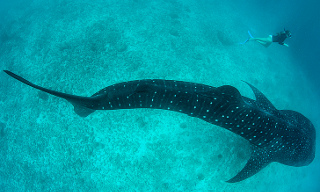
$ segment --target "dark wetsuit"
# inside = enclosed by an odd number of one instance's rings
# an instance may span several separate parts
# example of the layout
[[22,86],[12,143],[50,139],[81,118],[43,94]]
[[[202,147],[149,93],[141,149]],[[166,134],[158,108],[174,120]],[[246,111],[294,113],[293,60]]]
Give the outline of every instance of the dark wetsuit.
[[284,43],[284,41],[287,37],[286,33],[285,32],[281,32],[279,33],[275,34],[277,35],[272,35],[272,42],[277,42],[281,45],[285,44]]

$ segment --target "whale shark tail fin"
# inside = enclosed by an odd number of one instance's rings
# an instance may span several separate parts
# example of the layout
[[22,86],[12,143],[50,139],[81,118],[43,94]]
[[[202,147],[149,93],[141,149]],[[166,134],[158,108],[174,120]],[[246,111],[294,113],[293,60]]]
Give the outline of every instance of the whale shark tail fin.
[[13,73],[7,70],[2,70],[10,76],[16,79],[21,82],[30,86],[41,91],[45,92],[58,97],[65,99],[71,103],[74,107],[74,109],[75,113],[82,117],[86,117],[87,116],[95,111],[94,109],[90,109],[90,105],[91,106],[95,103],[96,99],[95,97],[83,97],[70,94],[68,94],[52,90],[34,84],[20,76]]

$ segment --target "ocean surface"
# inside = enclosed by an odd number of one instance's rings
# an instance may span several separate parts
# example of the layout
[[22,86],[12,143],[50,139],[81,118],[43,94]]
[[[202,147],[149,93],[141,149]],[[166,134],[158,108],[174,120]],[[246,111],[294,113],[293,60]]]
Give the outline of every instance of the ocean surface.
[[[45,0],[2,0],[0,4],[0,70],[10,70],[39,85],[62,92],[84,96],[89,96],[101,89],[115,83],[139,79],[156,78],[195,82],[214,86],[231,85],[237,88],[242,95],[255,99],[252,91],[242,80],[251,83],[264,93],[277,109],[286,109],[300,112],[313,122],[319,139],[320,91],[320,19],[318,11],[320,3],[314,0],[297,1],[281,0],[242,1],[238,0],[225,1],[209,0]],[[320,191],[320,172],[319,145],[317,141],[316,158],[308,167],[292,167],[273,162],[257,174],[241,182],[233,184],[224,182],[239,172],[250,157],[250,146],[246,140],[222,128],[179,113],[160,110],[143,109],[108,111],[98,111],[85,118],[77,116],[68,102],[33,89],[11,78],[0,71],[0,191],[190,191],[227,192],[231,191],[262,192],[268,191],[281,192]],[[275,43],[266,48],[253,41],[242,44],[249,36],[248,31],[255,37],[268,37],[285,29],[291,30],[292,38],[285,40],[289,48]]]

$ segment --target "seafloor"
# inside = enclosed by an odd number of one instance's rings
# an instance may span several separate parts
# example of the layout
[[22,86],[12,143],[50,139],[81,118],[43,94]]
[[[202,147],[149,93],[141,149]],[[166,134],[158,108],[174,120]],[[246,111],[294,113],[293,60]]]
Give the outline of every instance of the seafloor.
[[[187,1],[161,0],[145,1],[141,0],[53,1],[34,1],[22,4],[8,12],[0,26],[0,49],[1,69],[11,70],[37,84],[56,90],[83,96],[88,96],[109,85],[124,81],[149,78],[161,78],[188,81],[217,86],[229,84],[239,89],[242,95],[254,98],[250,89],[242,80],[252,83],[263,92],[278,109],[288,109],[298,111],[310,119],[318,130],[320,125],[319,96],[315,94],[315,89],[296,63],[288,48],[277,45],[266,48],[253,42],[242,45],[238,44],[247,38],[247,30],[258,36],[269,35],[268,27],[229,4],[218,1]],[[250,155],[248,142],[236,135],[221,128],[182,114],[167,111],[147,109],[108,111],[98,111],[83,119],[74,113],[72,105],[61,99],[40,92],[12,79],[2,72],[0,76],[1,80],[0,93],[0,189],[4,191],[213,191],[273,191],[319,191],[318,179],[320,175],[319,149],[313,163],[306,167],[290,167],[274,162],[254,176],[244,181],[234,184],[224,182],[232,177],[244,166]]]

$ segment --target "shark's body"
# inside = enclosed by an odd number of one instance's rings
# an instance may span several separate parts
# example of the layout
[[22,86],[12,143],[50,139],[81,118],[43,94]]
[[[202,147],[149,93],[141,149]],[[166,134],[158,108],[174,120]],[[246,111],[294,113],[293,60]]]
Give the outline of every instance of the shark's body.
[[111,85],[101,90],[90,97],[81,97],[50,90],[36,85],[9,71],[4,70],[7,74],[32,87],[67,100],[74,105],[75,111],[78,115],[84,117],[97,110],[109,110],[143,108],[151,108],[169,110],[184,113],[193,117],[199,118],[213,124],[227,129],[239,135],[249,141],[252,147],[252,152],[251,157],[243,169],[234,177],[228,181],[232,183],[241,181],[255,174],[272,162],[278,162],[286,165],[295,166],[305,166],[309,164],[313,161],[315,154],[315,129],[312,123],[308,119],[298,112],[286,110],[277,110],[267,98],[257,89],[249,84],[256,97],[256,101],[240,95],[237,89],[231,86],[214,87],[206,85],[179,81],[155,79],[151,80],[142,80],[132,81]]

